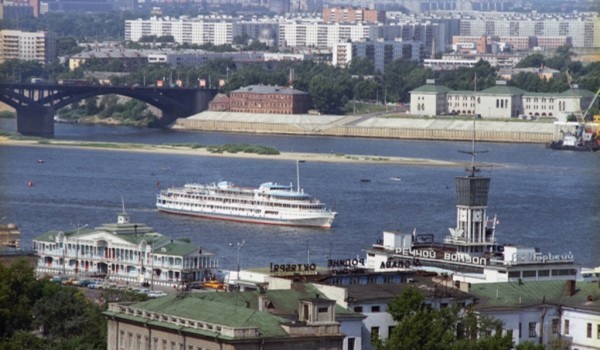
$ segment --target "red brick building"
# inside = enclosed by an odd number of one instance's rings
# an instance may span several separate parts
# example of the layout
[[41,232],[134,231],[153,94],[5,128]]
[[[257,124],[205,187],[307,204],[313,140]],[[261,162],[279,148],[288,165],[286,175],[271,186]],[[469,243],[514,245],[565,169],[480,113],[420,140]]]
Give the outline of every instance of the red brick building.
[[386,18],[385,11],[380,11],[363,8],[355,8],[336,7],[332,8],[323,8],[323,22],[328,23],[384,23]]
[[219,93],[214,97],[212,101],[210,101],[208,106],[208,110],[213,111],[229,111],[230,109],[230,100],[228,96],[224,94]]
[[263,113],[280,114],[306,114],[311,106],[310,96],[305,92],[286,87],[255,85],[251,85],[231,92],[229,97],[230,107],[230,111],[237,112]]

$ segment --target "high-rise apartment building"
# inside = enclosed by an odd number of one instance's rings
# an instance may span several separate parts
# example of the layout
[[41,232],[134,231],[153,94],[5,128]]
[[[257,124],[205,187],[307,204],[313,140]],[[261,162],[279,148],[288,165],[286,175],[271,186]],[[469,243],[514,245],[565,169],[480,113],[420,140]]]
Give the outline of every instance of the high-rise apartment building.
[[[273,33],[275,36],[277,32],[277,24],[273,22],[266,22],[236,21],[223,19],[217,20],[212,20],[199,18],[189,19],[177,19],[152,17],[148,20],[138,19],[125,21],[125,40],[133,41],[137,41],[146,36],[161,36],[172,35],[177,43],[183,43],[203,45],[209,43],[216,45],[233,44],[233,39],[237,36],[248,36],[249,38],[260,39],[265,32]],[[272,38],[275,43],[277,38]]]
[[388,64],[395,60],[400,59],[421,60],[425,56],[423,42],[411,41],[406,42],[402,41],[381,41],[368,42],[339,43],[333,47],[333,57],[332,64],[335,66],[345,67],[349,65],[354,58],[366,58],[373,61],[375,70],[383,72]]
[[537,16],[511,13],[513,14],[504,14],[493,17],[483,16],[476,18],[461,18],[460,35],[465,36],[478,36],[483,35],[507,37],[521,36],[522,37],[530,36],[541,37],[571,37],[573,47],[598,47],[600,40],[600,17],[596,14],[564,15],[555,15]]
[[0,63],[12,59],[36,61],[42,64],[50,63],[56,59],[57,53],[56,42],[57,38],[54,34],[47,32],[25,32],[17,30],[0,30]]

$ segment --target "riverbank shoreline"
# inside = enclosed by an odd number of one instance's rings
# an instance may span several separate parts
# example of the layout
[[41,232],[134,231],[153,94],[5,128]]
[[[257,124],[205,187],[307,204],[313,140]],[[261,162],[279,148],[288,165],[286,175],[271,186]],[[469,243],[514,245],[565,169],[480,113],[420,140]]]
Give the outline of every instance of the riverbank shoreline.
[[559,138],[560,131],[553,123],[537,121],[487,119],[457,118],[436,118],[430,117],[418,118],[406,116],[377,114],[371,115],[289,115],[212,111],[205,111],[189,117],[177,119],[170,129],[175,130],[244,133],[264,134],[329,136],[340,137],[355,137],[389,139],[456,141],[464,141],[493,142],[546,144]]
[[211,157],[270,160],[300,160],[314,162],[339,163],[363,163],[387,165],[401,165],[447,167],[466,167],[467,163],[420,158],[394,157],[371,155],[315,153],[282,152],[278,154],[271,154],[267,155],[252,153],[226,153],[228,152],[218,153],[211,152],[204,148],[194,148],[190,146],[156,145],[137,144],[106,142],[101,143],[97,142],[53,140],[17,140],[6,137],[0,137],[0,146],[45,147],[94,150],[103,151],[101,150],[132,152],[181,155]]

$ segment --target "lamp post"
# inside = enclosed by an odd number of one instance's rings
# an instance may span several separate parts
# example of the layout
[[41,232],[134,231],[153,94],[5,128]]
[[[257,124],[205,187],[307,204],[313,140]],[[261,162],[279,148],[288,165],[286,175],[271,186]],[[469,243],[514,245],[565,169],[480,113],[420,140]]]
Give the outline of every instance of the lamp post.
[[[243,246],[245,243],[244,239],[240,242],[238,241],[235,246],[236,246],[237,252],[237,278],[238,282],[239,282],[240,276],[240,251]],[[233,248],[233,244],[231,242],[230,244]],[[238,289],[239,287],[239,283],[238,284]]]

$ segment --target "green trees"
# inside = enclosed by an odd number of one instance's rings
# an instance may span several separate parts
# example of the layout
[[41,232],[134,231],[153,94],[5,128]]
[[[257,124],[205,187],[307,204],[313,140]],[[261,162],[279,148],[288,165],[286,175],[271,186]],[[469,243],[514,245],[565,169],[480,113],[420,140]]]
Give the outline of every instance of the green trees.
[[106,322],[101,313],[102,309],[97,305],[86,298],[81,291],[74,287],[65,287],[51,282],[47,279],[36,280],[34,270],[30,263],[23,258],[14,263],[9,267],[0,266],[0,349],[7,350],[26,349],[30,350],[59,349],[106,349]]
[[508,350],[513,347],[512,338],[509,333],[502,335],[500,322],[476,315],[468,310],[462,310],[457,307],[448,307],[436,310],[426,305],[425,298],[421,292],[414,288],[406,288],[389,306],[389,312],[397,323],[387,340],[374,339],[374,344],[378,350],[407,350],[418,349],[422,350],[473,349],[487,349]]

